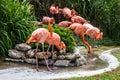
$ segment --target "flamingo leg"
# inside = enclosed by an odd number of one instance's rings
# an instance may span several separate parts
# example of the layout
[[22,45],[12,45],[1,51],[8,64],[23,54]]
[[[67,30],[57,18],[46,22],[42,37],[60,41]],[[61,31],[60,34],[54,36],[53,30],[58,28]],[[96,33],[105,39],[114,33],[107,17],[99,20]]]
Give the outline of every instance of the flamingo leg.
[[37,52],[39,43],[37,43],[35,52],[36,62],[36,70],[39,71],[43,71],[38,68],[38,57]]
[[56,67],[54,67],[54,59],[55,61],[54,54],[55,56],[54,49],[54,44],[52,47],[52,56],[53,68],[52,69],[54,70],[58,68]]
[[48,52],[51,46],[51,44],[49,44],[47,51]]
[[88,50],[88,53],[91,53],[91,48],[89,44],[84,38],[84,34],[83,34],[81,35],[80,35],[83,43],[87,46]]
[[44,57],[46,64],[48,71],[52,71],[52,70],[48,65],[48,57],[47,52],[44,56]]
[[[48,65],[48,56],[46,52],[44,50],[44,43],[42,43],[43,53],[45,53],[44,58],[48,71],[52,71],[52,70]],[[49,48],[47,51],[48,53]],[[49,45],[49,47],[50,47],[50,46]]]
[[42,49],[44,53],[44,43],[40,43],[42,44]]

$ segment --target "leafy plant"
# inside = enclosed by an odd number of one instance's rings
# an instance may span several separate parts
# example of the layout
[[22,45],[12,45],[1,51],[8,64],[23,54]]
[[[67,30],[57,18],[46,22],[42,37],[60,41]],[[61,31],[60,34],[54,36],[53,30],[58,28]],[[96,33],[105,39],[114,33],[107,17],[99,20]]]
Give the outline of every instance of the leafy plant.
[[7,55],[7,51],[10,49],[12,49],[15,45],[16,44],[20,43],[25,42],[28,37],[31,33],[36,27],[32,27],[31,21],[32,23],[33,19],[34,21],[35,19],[34,13],[31,13],[28,9],[29,5],[30,5],[29,3],[25,1],[21,3],[20,4],[19,0],[10,0],[4,1],[6,0],[0,0],[0,12],[1,10],[0,15],[0,38],[1,36],[0,43],[0,55],[4,56]]

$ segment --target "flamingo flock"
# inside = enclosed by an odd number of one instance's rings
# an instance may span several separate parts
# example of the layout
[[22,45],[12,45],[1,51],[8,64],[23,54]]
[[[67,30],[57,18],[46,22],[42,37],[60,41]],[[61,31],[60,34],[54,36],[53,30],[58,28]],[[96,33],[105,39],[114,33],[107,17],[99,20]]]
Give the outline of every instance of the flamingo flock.
[[[59,6],[51,5],[50,8],[50,13],[54,15],[59,14],[63,14],[63,15],[66,19],[70,19],[72,21],[62,21],[58,23],[58,27],[68,28],[74,32],[75,34],[80,36],[83,43],[87,46],[88,52],[88,53],[92,53],[92,48],[91,48],[89,43],[85,40],[84,36],[86,35],[91,36],[89,37],[97,40],[102,40],[103,38],[103,33],[99,31],[101,30],[96,27],[95,27],[88,22],[90,21],[88,21],[79,15],[75,9],[72,9],[72,10],[66,7],[62,8],[64,9],[57,7]],[[41,43],[42,45],[42,50],[43,48],[42,52],[45,53],[49,52],[49,49],[52,44],[52,53],[51,51],[52,55],[53,64],[54,66],[54,57],[53,59],[54,51],[54,45],[59,51],[63,52],[61,51],[65,52],[66,50],[66,46],[64,42],[62,41],[61,40],[60,35],[52,31],[51,23],[54,24],[55,24],[55,19],[52,17],[43,16],[43,18],[41,22],[38,22],[38,26],[42,26],[42,24],[47,24],[49,28],[49,32],[47,29],[43,28],[39,28],[32,32],[31,37],[25,42],[28,44],[32,42],[34,42],[38,44]],[[38,46],[37,44],[35,53],[36,61],[36,69],[37,71],[41,71],[38,67],[38,59],[37,52]],[[44,57],[48,71],[52,71],[52,70],[48,65],[48,58],[46,54]],[[47,51],[45,52],[44,48],[44,44],[45,42],[49,44]]]
[[[70,19],[70,21],[62,21],[58,23],[58,25],[59,27],[68,28],[72,30],[75,34],[80,36],[83,43],[87,46],[88,50],[88,53],[92,53],[92,50],[89,43],[85,40],[84,35],[86,35],[91,36],[89,37],[97,40],[102,40],[103,38],[103,32],[99,31],[101,30],[99,29],[96,27],[95,27],[88,22],[90,21],[88,21],[79,15],[75,9],[70,9],[66,7],[65,6],[62,10],[60,7],[60,11],[58,6],[57,5],[58,12],[59,10],[62,15],[63,13],[63,15],[66,19]],[[50,13],[52,11],[50,7]],[[55,9],[55,6],[51,6],[54,7]],[[57,14],[60,12],[56,13]]]

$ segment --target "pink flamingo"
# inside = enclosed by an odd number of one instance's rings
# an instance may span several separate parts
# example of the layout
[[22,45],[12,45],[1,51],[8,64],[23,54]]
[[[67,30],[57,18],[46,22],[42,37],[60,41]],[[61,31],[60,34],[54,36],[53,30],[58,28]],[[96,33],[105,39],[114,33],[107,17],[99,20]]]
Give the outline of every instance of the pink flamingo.
[[60,27],[67,28],[73,23],[69,21],[62,21],[58,23],[59,28]]
[[74,23],[70,25],[69,28],[75,32],[73,33],[80,35],[81,38],[83,43],[87,46],[88,50],[88,53],[91,53],[92,51],[92,50],[89,44],[85,39],[84,37],[86,29],[85,28],[82,24],[76,23]]
[[48,24],[49,22],[53,24],[55,24],[55,20],[52,16],[51,18],[46,16],[43,16],[43,18],[41,22],[38,22],[38,26],[41,26],[43,24]]
[[83,25],[86,29],[86,34],[90,36],[90,38],[92,38],[98,40],[102,40],[103,38],[103,32],[99,32],[101,31],[96,27],[95,27],[88,23],[84,23]]
[[80,16],[74,15],[71,19],[72,22],[75,23],[79,23],[83,24],[87,22],[88,22],[88,21],[84,19],[84,18]]
[[[34,31],[33,32],[31,35],[31,37],[25,42],[28,44],[32,42],[36,42],[37,44],[41,43],[42,44],[43,52],[44,54],[44,43],[48,37],[48,36],[52,37],[52,29],[50,25],[50,21],[48,24],[48,25],[50,32],[46,29],[44,28],[39,28]],[[38,67],[38,60],[37,53],[38,45],[37,45],[35,54],[36,58],[36,70],[39,71],[40,71]],[[47,68],[50,72],[51,70],[48,65],[48,62],[45,56],[44,58],[46,62]]]
[[73,10],[72,8],[71,13],[72,16],[79,15],[77,11],[74,9]]
[[57,5],[56,7],[53,5],[51,5],[50,8],[50,13],[53,14],[58,14],[59,12],[59,7]]
[[57,6],[51,5],[49,11],[50,9],[50,13],[54,15],[55,14],[62,14],[62,9]]
[[72,17],[71,12],[72,11],[68,8],[67,7],[63,8],[62,12],[65,18],[69,18],[68,19]]
[[[51,38],[51,36],[46,39],[46,41],[49,45],[47,52],[48,52],[51,45],[52,45],[52,56],[53,64],[54,66],[54,56],[53,58],[54,52],[53,53],[54,50],[54,44],[60,52],[63,51],[65,52],[66,50],[66,44],[65,46],[64,42],[61,41],[60,36],[56,33],[53,32],[53,36]],[[53,67],[53,68],[54,68],[55,67]]]
[[90,36],[90,38],[93,38],[98,40],[102,40],[103,33],[102,32],[101,33],[99,29],[92,26],[88,23],[83,24],[83,25],[79,23],[74,23],[70,25],[69,28],[73,30],[75,33],[75,34],[79,34],[81,38],[83,43],[87,46],[88,50],[88,53],[91,53],[92,51],[92,50],[88,42],[84,39],[84,35],[86,34]]

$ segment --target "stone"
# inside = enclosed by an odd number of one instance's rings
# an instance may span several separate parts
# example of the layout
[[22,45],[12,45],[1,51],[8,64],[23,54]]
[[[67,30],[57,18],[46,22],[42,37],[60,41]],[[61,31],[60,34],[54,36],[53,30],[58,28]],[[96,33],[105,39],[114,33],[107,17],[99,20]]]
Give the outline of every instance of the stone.
[[9,57],[14,58],[25,58],[25,53],[20,51],[18,51],[14,49],[10,50],[8,52]]
[[22,51],[26,51],[31,49],[31,46],[30,46],[25,43],[20,43],[22,44],[17,44],[15,47],[15,49]]
[[37,55],[39,59],[44,59],[45,56],[49,57],[47,58],[51,57],[51,53],[49,52],[37,52]]
[[34,49],[31,49],[26,52],[26,56],[30,58],[34,57],[35,51]]
[[75,62],[76,66],[80,66],[88,64],[87,63],[87,61],[84,56],[80,56],[82,57],[77,58]]
[[66,67],[69,66],[70,62],[70,60],[55,60],[57,61],[53,64],[56,66]]
[[61,60],[65,59],[65,55],[60,55],[56,57],[58,58],[57,59]]
[[5,58],[5,61],[9,61],[16,62],[22,62],[23,64],[24,60],[22,59],[17,59],[9,58]]
[[75,58],[75,55],[73,54],[67,54],[66,56],[65,54],[65,59],[72,60],[76,59]]
[[27,58],[23,60],[26,61],[24,62],[31,64],[36,64],[36,59],[32,58]]
[[[45,60],[40,60],[38,64],[43,65],[47,66],[46,65],[46,64]],[[54,62],[50,59],[48,59],[48,64],[50,67],[53,63]]]

